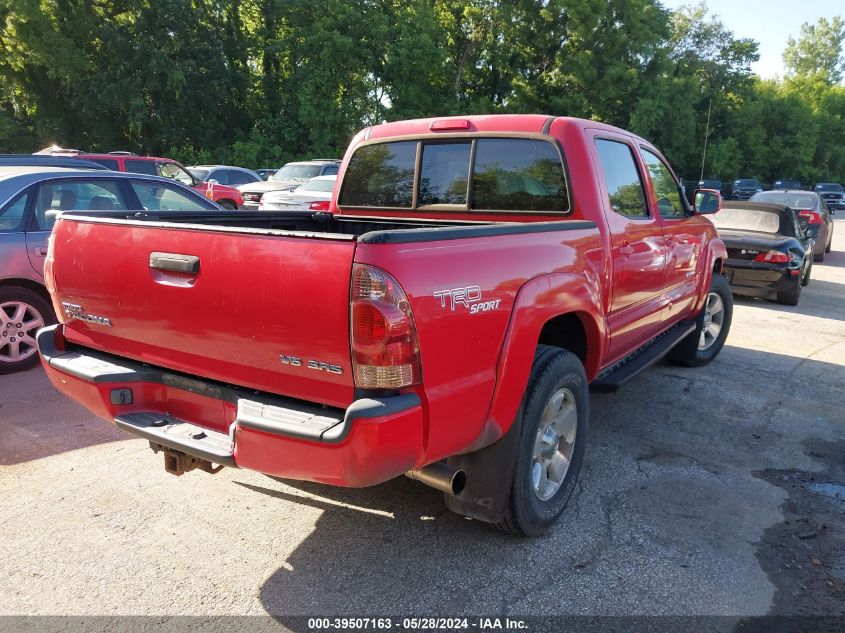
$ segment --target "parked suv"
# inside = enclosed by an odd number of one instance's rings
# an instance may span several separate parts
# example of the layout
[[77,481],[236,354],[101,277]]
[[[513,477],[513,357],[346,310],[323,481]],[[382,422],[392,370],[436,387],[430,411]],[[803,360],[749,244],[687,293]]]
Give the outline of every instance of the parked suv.
[[110,171],[82,160],[67,158],[50,161],[49,157],[31,156],[21,162],[13,157],[0,157],[0,375],[34,366],[38,361],[34,334],[41,328],[57,321],[44,284],[44,264],[48,251],[48,238],[58,211],[120,211],[177,209],[209,212],[220,209],[217,205],[195,191],[180,184],[163,178]]
[[838,210],[845,210],[845,192],[842,185],[838,183],[817,183],[813,190],[824,200],[831,212]]
[[736,200],[747,200],[757,193],[764,191],[761,184],[757,179],[750,178],[748,179],[739,179],[734,181],[733,186],[733,194],[732,198]]
[[337,175],[340,161],[336,159],[314,159],[307,161],[288,162],[265,181],[246,184],[238,187],[242,194],[244,207],[248,209],[257,209],[263,194],[269,191],[291,190],[305,182],[318,176]]
[[197,191],[226,209],[234,210],[242,207],[243,201],[239,189],[221,184],[203,182],[192,175],[183,165],[173,159],[145,156],[141,156],[130,152],[118,151],[107,153],[86,153],[75,150],[64,150],[60,148],[56,148],[51,151],[53,156],[66,156],[79,158],[99,164],[111,170],[125,172],[131,172],[164,177],[177,181]]

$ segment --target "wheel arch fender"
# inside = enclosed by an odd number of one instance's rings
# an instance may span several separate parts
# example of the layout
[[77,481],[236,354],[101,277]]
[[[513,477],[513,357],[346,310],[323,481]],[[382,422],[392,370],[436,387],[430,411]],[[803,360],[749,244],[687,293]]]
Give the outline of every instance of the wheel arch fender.
[[705,254],[702,258],[702,271],[701,269],[702,282],[693,314],[697,314],[702,309],[710,287],[713,274],[722,273],[722,267],[727,257],[727,249],[723,241],[719,237],[714,237],[708,243],[707,249]]
[[536,348],[544,332],[549,333],[548,325],[564,324],[582,328],[575,338],[583,337],[584,349],[572,351],[580,357],[589,380],[597,375],[605,350],[607,339],[606,322],[601,308],[600,285],[597,276],[587,273],[551,273],[530,280],[521,287],[515,301],[497,366],[497,379],[487,417],[487,426],[499,429],[498,437],[507,433],[516,417],[527,385]]

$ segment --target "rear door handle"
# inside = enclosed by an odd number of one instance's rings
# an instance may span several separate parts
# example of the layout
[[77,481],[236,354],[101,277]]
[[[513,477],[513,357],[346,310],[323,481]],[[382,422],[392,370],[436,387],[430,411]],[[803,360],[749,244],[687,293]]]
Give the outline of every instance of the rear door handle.
[[149,268],[165,271],[178,272],[192,274],[198,274],[200,271],[200,258],[195,256],[180,254],[160,252],[154,252],[150,253]]
[[47,254],[47,249],[41,246],[37,246],[32,249],[34,254],[38,256],[46,256]]

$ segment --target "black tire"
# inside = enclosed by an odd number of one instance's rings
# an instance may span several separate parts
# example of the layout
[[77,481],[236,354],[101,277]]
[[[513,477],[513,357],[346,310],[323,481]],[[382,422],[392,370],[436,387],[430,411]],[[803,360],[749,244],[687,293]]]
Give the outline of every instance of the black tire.
[[810,283],[812,267],[812,260],[808,266],[806,271],[802,278],[801,283],[802,286],[806,286]]
[[[732,319],[733,303],[733,298],[728,280],[721,274],[715,272],[712,277],[709,291],[704,307],[696,319],[696,329],[669,352],[667,358],[671,361],[691,367],[702,366],[712,361],[719,353],[723,347],[729,333]],[[702,334],[706,326],[706,320],[712,294],[717,294],[722,303],[724,313],[722,317],[721,327],[717,336],[704,348],[700,349],[700,345]]]
[[830,238],[827,245],[825,249],[825,253],[830,253],[832,248],[832,231],[829,233],[831,233]]
[[785,305],[795,306],[799,303],[801,294],[802,284],[796,281],[792,288],[781,292],[777,292],[777,296],[776,299],[778,303]]
[[[589,399],[588,384],[583,366],[577,356],[564,349],[543,345],[538,345],[518,421],[520,430],[514,475],[505,505],[505,514],[498,527],[504,531],[517,536],[536,536],[548,530],[562,513],[574,489],[583,461],[589,417]],[[540,499],[540,492],[535,491],[533,476],[535,469],[534,452],[542,422],[543,413],[554,397],[563,391],[565,403],[571,394],[576,414],[574,440],[570,443],[558,436],[558,447],[562,441],[571,450],[567,468],[555,492],[546,500]],[[538,462],[537,468],[543,469]]]
[[821,253],[814,254],[813,259],[814,262],[824,262],[826,250],[825,248]]
[[237,210],[237,206],[234,202],[227,200],[223,200],[218,203],[221,207],[222,207],[227,210]]
[[[34,344],[34,334],[41,327],[55,323],[56,319],[51,305],[42,295],[30,289],[14,286],[0,287],[0,310],[4,313],[0,315],[0,374],[7,374],[30,368],[39,363],[39,356]],[[20,341],[16,340],[18,355],[25,356],[20,360],[13,360],[12,339],[21,339],[19,334],[25,326],[21,324],[21,330],[16,327],[18,323],[10,322],[13,327],[9,328],[7,322],[10,316],[14,316],[18,305],[25,305],[26,312],[23,321],[33,323],[35,314],[42,324],[32,326],[25,333],[28,342],[21,345]]]

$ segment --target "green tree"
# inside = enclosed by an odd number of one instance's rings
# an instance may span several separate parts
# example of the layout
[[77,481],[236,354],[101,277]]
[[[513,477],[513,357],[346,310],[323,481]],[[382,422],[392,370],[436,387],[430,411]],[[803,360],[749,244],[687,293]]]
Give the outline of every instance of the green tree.
[[843,58],[843,42],[845,42],[845,24],[841,17],[837,16],[829,20],[823,17],[814,24],[804,23],[801,27],[801,34],[797,40],[789,36],[783,57],[790,75],[799,77],[818,76],[831,84],[839,83],[842,79],[845,71],[845,58]]

